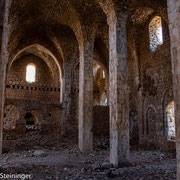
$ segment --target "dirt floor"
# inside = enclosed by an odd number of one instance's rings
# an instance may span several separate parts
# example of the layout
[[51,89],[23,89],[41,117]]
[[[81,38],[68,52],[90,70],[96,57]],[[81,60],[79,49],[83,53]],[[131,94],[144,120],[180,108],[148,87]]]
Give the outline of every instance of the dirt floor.
[[176,171],[175,155],[160,152],[150,151],[132,151],[130,156],[131,166],[122,168],[112,168],[109,164],[109,145],[107,138],[95,138],[94,150],[91,154],[87,155],[82,154],[78,149],[77,144],[77,138],[73,137],[66,137],[57,134],[43,135],[36,132],[27,132],[23,138],[19,138],[15,141],[4,141],[4,153],[0,160],[0,173],[13,174],[32,174],[32,179],[39,180],[44,180],[48,179],[55,180],[61,179],[72,180],[93,180],[98,179],[107,180],[111,179],[118,180],[157,180],[166,179],[171,180],[176,179],[175,171]]

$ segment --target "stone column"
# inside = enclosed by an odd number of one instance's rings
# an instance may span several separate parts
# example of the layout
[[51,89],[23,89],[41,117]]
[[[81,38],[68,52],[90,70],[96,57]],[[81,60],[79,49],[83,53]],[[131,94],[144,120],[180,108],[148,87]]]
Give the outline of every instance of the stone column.
[[[137,93],[138,107],[138,116],[139,120],[138,124],[139,132],[139,138],[138,143],[140,146],[142,142],[143,144],[144,134],[146,133],[145,130],[146,132],[145,127],[144,116],[143,111],[144,107],[142,106],[144,105],[143,100],[143,91],[142,87],[140,87]],[[141,78],[139,76],[139,82]]]
[[[10,30],[8,26],[8,19],[9,9],[11,4],[11,0],[5,0],[7,1],[2,0],[1,2],[0,0],[0,10],[2,9],[4,9],[4,13],[2,10],[2,12],[0,11],[1,15],[0,21],[3,21],[3,33],[2,31],[0,35],[2,38],[1,42],[0,59],[0,154],[2,154],[2,146],[3,132],[3,128],[4,110],[5,95],[6,79],[6,70],[8,58],[7,46],[9,37],[9,30]],[[0,23],[1,25],[2,23],[2,22]]]
[[176,148],[177,176],[177,180],[180,180],[180,10],[180,0],[168,0],[168,10],[169,24],[171,47],[172,66],[173,80],[174,99],[175,103],[175,117],[176,135]]
[[129,155],[129,100],[128,77],[128,65],[127,50],[127,46],[126,27],[127,15],[122,13],[116,13],[112,11],[108,16],[109,32],[110,61],[109,66],[109,82],[110,80],[109,87],[110,87],[109,91],[110,95],[109,99],[110,109],[110,163],[114,165],[115,167],[122,166],[126,165],[128,163]]
[[71,99],[71,64],[68,62],[64,62],[64,71],[63,75],[64,74],[62,82],[63,83],[62,94],[63,97],[62,98],[63,107],[62,120],[62,133],[64,134],[68,133],[68,128],[69,130],[68,125],[69,118]]
[[93,150],[93,134],[92,130],[93,126],[93,54],[94,42],[89,40],[84,43],[80,48],[80,63],[79,84],[79,147],[82,152],[87,153],[88,153]]
[[5,6],[4,8],[5,4],[5,1],[0,1],[0,52],[1,52],[2,38],[3,28],[4,14]]

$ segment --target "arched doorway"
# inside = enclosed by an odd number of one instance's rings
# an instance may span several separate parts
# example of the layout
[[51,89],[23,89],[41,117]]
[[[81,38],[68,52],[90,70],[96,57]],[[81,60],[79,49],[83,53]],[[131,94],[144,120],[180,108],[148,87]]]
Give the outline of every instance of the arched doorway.
[[33,114],[28,112],[27,112],[24,118],[26,121],[26,128],[27,130],[31,130],[35,129],[36,121],[36,120]]

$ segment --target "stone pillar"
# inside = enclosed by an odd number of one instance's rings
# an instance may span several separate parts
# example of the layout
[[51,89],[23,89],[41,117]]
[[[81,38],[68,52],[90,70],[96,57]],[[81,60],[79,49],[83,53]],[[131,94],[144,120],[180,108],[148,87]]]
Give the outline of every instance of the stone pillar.
[[180,10],[180,0],[168,0],[168,10],[169,24],[171,47],[172,68],[173,78],[173,88],[174,92],[175,110],[175,116],[176,136],[176,152],[177,172],[177,180],[180,180]]
[[61,123],[62,127],[62,133],[65,134],[68,132],[68,123],[70,115],[69,113],[70,113],[71,97],[71,64],[68,62],[64,62],[64,74],[62,82],[63,82],[62,95],[63,96],[62,99],[63,106],[62,121]]
[[80,46],[80,63],[79,84],[79,147],[82,152],[87,153],[88,153],[93,150],[93,131],[92,133],[93,125],[93,52],[94,44],[93,40],[91,41],[87,41],[82,45],[84,46]]
[[139,90],[137,94],[138,98],[138,111],[139,123],[139,127],[138,125],[139,129],[139,144],[140,146],[144,137],[145,131],[145,124],[144,119],[143,108],[144,110],[143,103],[143,97],[142,88],[143,87],[139,88]]
[[110,163],[114,165],[115,167],[122,166],[126,165],[128,163],[129,155],[129,100],[128,77],[128,65],[127,50],[127,46],[126,27],[127,15],[122,13],[116,13],[113,11],[108,15],[109,33],[110,60],[109,65],[109,82],[110,80],[109,87],[110,87],[109,91],[110,95],[109,99],[110,109]]
[[[9,37],[9,30],[10,30],[8,26],[8,19],[9,9],[11,4],[11,0],[5,0],[7,1],[2,0],[1,2],[0,0],[0,10],[3,9],[4,9],[4,11],[0,11],[1,15],[0,21],[3,21],[3,33],[2,31],[0,35],[2,38],[1,42],[0,59],[0,154],[2,154],[2,146],[3,132],[3,128],[4,110],[5,95],[6,79],[6,70],[8,58],[7,46]],[[0,23],[1,25],[2,23],[2,22]]]
[[4,14],[5,6],[5,1],[1,0],[3,1],[0,1],[0,53],[1,51],[2,40],[3,28]]

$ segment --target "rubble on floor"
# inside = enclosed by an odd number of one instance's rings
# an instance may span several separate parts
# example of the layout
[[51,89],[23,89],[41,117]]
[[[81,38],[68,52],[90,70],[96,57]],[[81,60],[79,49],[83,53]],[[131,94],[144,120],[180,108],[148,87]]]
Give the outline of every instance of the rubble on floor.
[[62,135],[54,133],[55,134],[40,134],[36,132],[29,132],[22,137],[8,145],[6,141],[5,153],[0,159],[0,173],[19,173],[32,174],[33,178],[31,179],[40,180],[44,180],[48,179],[55,180],[100,180],[107,180],[111,179],[118,180],[165,180],[163,179],[171,180],[176,179],[176,163],[174,154],[170,154],[156,151],[132,151],[130,156],[131,166],[120,168],[113,168],[109,163],[109,143],[107,138],[94,138],[94,151],[86,156],[79,151],[77,144],[77,140],[74,136],[70,137],[66,137]]

